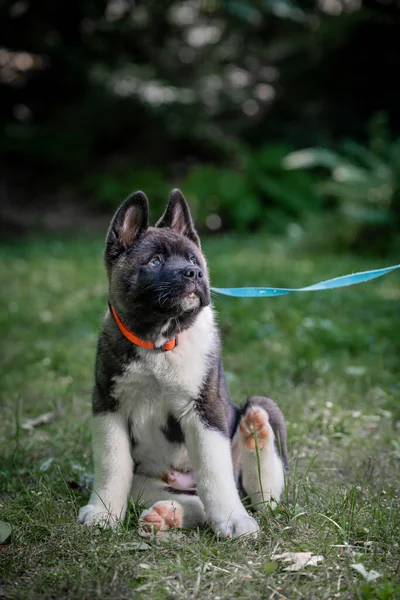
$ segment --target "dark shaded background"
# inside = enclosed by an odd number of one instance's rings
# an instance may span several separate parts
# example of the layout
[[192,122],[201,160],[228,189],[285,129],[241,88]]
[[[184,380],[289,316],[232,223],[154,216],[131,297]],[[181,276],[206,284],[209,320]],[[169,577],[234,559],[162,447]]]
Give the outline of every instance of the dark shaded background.
[[191,203],[201,230],[207,231],[284,231],[298,224],[310,231],[323,231],[324,243],[384,253],[398,244],[400,216],[400,3],[396,0],[224,0],[157,1],[89,0],[67,3],[56,0],[19,0],[0,4],[0,176],[3,234],[14,235],[44,228],[95,227],[131,190],[141,188],[148,194],[155,212],[160,213],[172,185],[180,185]]

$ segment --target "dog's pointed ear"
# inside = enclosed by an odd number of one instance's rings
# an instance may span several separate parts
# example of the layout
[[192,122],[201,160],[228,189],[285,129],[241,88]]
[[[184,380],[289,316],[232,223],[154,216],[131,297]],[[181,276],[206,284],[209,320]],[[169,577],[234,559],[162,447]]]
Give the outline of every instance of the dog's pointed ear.
[[116,258],[122,251],[126,249],[141,235],[148,229],[149,207],[148,200],[144,192],[138,191],[128,197],[119,208],[116,212],[112,220],[107,234],[105,254],[108,259]]
[[189,206],[182,193],[179,189],[174,189],[171,193],[168,205],[164,214],[155,226],[161,228],[166,227],[170,228],[178,233],[187,237],[199,247],[200,247],[200,240],[193,223]]

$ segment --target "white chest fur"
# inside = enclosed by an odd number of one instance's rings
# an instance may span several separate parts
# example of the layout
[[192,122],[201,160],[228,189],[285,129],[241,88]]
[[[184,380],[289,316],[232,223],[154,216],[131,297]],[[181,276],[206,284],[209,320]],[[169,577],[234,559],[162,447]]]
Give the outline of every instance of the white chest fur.
[[192,327],[181,335],[178,346],[170,352],[155,352],[151,350],[140,349],[140,360],[135,360],[127,366],[122,375],[116,377],[112,395],[119,401],[121,413],[129,424],[131,434],[136,442],[133,451],[135,462],[141,463],[143,472],[153,475],[161,472],[172,465],[183,470],[190,468],[185,449],[176,444],[170,444],[161,430],[167,423],[168,415],[172,414],[178,417],[193,409],[194,401],[198,395],[207,372],[208,357],[215,346],[216,332],[212,309],[207,306],[200,314]]

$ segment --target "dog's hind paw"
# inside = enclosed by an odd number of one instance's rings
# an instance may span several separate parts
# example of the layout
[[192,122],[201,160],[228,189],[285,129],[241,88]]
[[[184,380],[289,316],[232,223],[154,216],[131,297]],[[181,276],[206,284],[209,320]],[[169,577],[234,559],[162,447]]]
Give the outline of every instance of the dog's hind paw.
[[274,435],[271,426],[270,426],[268,413],[261,406],[251,406],[246,412],[241,419],[239,427],[241,440],[244,447],[248,450],[255,450],[257,439],[257,445],[258,449],[262,449],[269,438],[273,439]]
[[139,519],[139,534],[143,536],[147,536],[160,533],[165,532],[171,529],[182,527],[183,515],[183,509],[181,505],[174,500],[156,502],[152,507],[142,512]]

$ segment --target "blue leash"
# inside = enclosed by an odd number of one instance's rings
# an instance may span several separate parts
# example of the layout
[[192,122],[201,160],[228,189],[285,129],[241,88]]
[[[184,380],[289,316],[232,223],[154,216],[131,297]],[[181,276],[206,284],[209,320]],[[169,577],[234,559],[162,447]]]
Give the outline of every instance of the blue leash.
[[310,286],[299,288],[279,288],[257,287],[227,288],[210,288],[215,292],[222,295],[237,297],[257,297],[280,296],[295,292],[301,292],[316,291],[332,289],[363,283],[381,276],[400,268],[400,264],[380,269],[367,271],[346,275],[314,284]]

